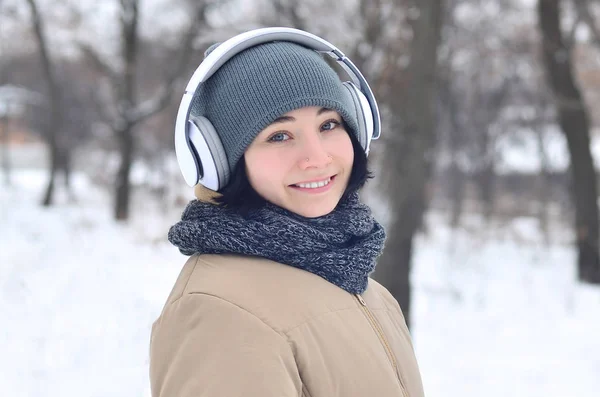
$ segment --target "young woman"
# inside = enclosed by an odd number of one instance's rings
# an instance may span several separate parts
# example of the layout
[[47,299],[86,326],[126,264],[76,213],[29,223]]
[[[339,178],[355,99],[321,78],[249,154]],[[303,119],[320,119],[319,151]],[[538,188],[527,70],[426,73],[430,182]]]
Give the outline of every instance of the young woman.
[[190,258],[184,266],[161,313],[152,328],[150,352],[150,374],[152,397],[272,396],[353,397],[423,396],[421,380],[409,333],[397,300],[382,286],[369,277],[384,246],[385,233],[357,194],[368,178],[367,155],[370,139],[379,133],[378,109],[363,77],[340,52],[331,51],[352,70],[360,87],[343,82],[318,52],[331,44],[307,33],[291,29],[273,28],[249,32],[213,47],[188,86],[176,125],[176,151],[186,182],[195,186],[198,199],[191,202],[169,232],[169,240]]

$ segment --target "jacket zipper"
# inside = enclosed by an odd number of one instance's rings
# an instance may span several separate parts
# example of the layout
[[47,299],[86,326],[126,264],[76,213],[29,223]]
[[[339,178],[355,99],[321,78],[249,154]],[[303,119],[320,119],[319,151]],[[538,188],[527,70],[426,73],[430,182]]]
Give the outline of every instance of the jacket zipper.
[[398,366],[397,362],[388,342],[378,322],[368,307],[361,295],[357,294],[355,296],[359,302],[368,320],[378,336],[383,346],[395,372],[401,388],[403,396],[406,396],[406,390],[404,386],[400,377]]

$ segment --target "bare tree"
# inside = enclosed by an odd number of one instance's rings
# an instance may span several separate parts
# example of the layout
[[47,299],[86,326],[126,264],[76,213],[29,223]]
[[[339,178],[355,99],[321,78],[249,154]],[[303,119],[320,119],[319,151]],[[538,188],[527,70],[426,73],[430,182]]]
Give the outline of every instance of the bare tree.
[[596,175],[590,149],[590,125],[588,113],[583,99],[574,77],[571,52],[565,41],[561,26],[561,0],[539,0],[537,10],[542,37],[542,46],[543,58],[547,74],[548,83],[552,88],[555,105],[558,111],[558,121],[567,141],[571,162],[571,170],[573,177],[573,188],[572,192],[575,205],[575,227],[578,250],[578,276],[581,281],[600,284],[600,260],[598,243],[599,233],[599,219],[597,203],[597,188]]
[[105,106],[102,112],[105,116],[119,143],[120,163],[116,177],[114,212],[115,220],[128,220],[131,185],[130,174],[136,148],[134,134],[134,129],[144,120],[160,111],[170,103],[172,94],[189,60],[197,33],[207,26],[206,13],[219,2],[209,0],[189,2],[192,8],[189,28],[184,33],[178,53],[162,84],[153,97],[144,101],[139,101],[137,73],[141,72],[138,64],[139,54],[139,0],[120,0],[120,25],[121,37],[119,62],[122,66],[116,70],[91,47],[82,44],[82,50],[100,72],[110,80],[112,88],[112,97]]
[[413,238],[421,224],[427,201],[426,187],[430,175],[436,125],[435,108],[436,74],[438,48],[441,40],[441,31],[446,0],[420,0],[412,5],[410,9],[413,36],[410,46],[410,62],[400,82],[395,85],[398,95],[394,98],[390,98],[390,104],[401,117],[391,120],[394,124],[386,139],[385,170],[386,189],[391,211],[388,227],[388,239],[384,253],[380,260],[376,274],[398,300],[405,313],[408,322],[410,318],[410,285],[409,278],[413,248]]
[[52,204],[55,185],[55,179],[57,172],[65,158],[64,151],[60,144],[60,138],[59,136],[63,121],[62,110],[62,99],[61,88],[57,81],[55,74],[55,69],[48,50],[48,46],[43,24],[36,1],[34,0],[27,0],[30,9],[33,27],[38,46],[42,69],[48,88],[48,100],[50,108],[50,115],[46,137],[50,151],[50,172],[48,184],[41,205],[48,206]]

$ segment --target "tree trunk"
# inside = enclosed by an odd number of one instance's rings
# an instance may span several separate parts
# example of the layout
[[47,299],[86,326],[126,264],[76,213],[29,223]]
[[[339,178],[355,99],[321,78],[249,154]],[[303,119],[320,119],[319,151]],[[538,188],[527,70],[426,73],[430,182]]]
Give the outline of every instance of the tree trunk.
[[452,228],[457,228],[460,226],[463,210],[465,196],[466,178],[464,174],[458,166],[458,162],[456,158],[456,154],[452,154],[453,158],[448,170],[449,180],[449,185],[450,213],[450,224]]
[[431,168],[431,154],[434,148],[435,110],[435,88],[437,57],[437,50],[440,40],[444,0],[421,0],[413,6],[418,9],[418,15],[413,21],[413,36],[410,55],[411,59],[398,91],[404,93],[394,99],[392,106],[400,117],[393,129],[396,134],[386,139],[385,168],[387,172],[383,176],[391,205],[386,248],[379,262],[375,277],[385,285],[399,302],[408,324],[410,324],[410,274],[413,237],[420,226],[426,205],[426,183],[429,177]]
[[72,190],[71,182],[72,168],[72,151],[69,149],[67,144],[60,146],[64,149],[60,151],[59,156],[59,165],[58,167],[62,173],[63,179],[63,185],[68,197],[72,202],[74,199],[74,194]]
[[456,228],[460,225],[464,205],[466,182],[466,176],[459,166],[461,150],[464,146],[462,136],[462,132],[464,128],[459,118],[460,111],[455,92],[452,85],[451,75],[449,71],[443,78],[438,78],[438,96],[445,102],[447,109],[448,127],[448,147],[450,158],[450,162],[447,172],[448,177],[447,186],[447,193],[450,203],[450,223],[451,227]]
[[57,135],[62,124],[61,105],[61,93],[54,74],[54,69],[48,51],[46,39],[43,28],[43,23],[39,14],[37,5],[35,0],[27,0],[30,9],[35,36],[38,44],[42,67],[48,87],[50,107],[50,119],[48,127],[46,139],[50,150],[50,164],[48,184],[42,202],[43,207],[52,205],[55,183],[55,177],[59,163],[59,142]]
[[121,49],[124,68],[120,83],[118,87],[121,118],[119,125],[115,130],[120,147],[121,160],[116,179],[115,202],[115,220],[127,220],[129,216],[130,188],[130,172],[133,159],[133,124],[128,120],[135,103],[135,71],[138,52],[138,39],[137,34],[139,10],[138,5],[138,0],[121,0],[121,23],[122,45]]
[[2,132],[1,136],[2,138],[1,144],[2,148],[2,168],[4,176],[4,185],[7,187],[11,186],[11,166],[9,148],[10,137],[9,128],[9,111],[10,103],[8,102],[4,105],[6,105],[6,114],[1,119],[0,129]]
[[537,213],[537,217],[540,231],[547,246],[551,245],[551,236],[549,228],[550,224],[550,191],[549,187],[550,179],[550,162],[545,147],[544,136],[539,127],[535,129],[538,150],[541,165],[539,174],[535,186],[536,198],[538,202]]
[[48,181],[42,202],[42,206],[48,206],[52,205],[53,201],[55,186],[56,175],[58,170],[58,159],[57,150],[55,145],[50,144],[50,164]]
[[596,176],[590,149],[590,123],[583,99],[574,78],[570,52],[565,43],[560,27],[560,0],[538,0],[538,16],[542,34],[543,56],[548,80],[551,87],[558,110],[559,124],[566,138],[570,155],[573,184],[572,194],[575,206],[575,227],[578,250],[578,277],[582,281],[600,285],[600,260],[598,242],[599,235]]
[[64,178],[64,187],[68,195],[71,196],[70,175],[71,171],[70,166],[70,159],[71,153],[69,149],[67,149],[67,145],[59,145],[56,140],[54,145],[50,145],[50,167],[48,184],[44,195],[43,204],[45,206],[52,205],[56,183],[56,178],[60,171]]
[[[495,197],[496,196],[495,181],[496,178],[493,161],[489,156],[485,160],[481,170],[477,174],[479,190],[480,190],[480,200],[481,198],[483,216],[486,221],[490,222],[495,211],[495,206],[496,202]],[[484,147],[487,151],[488,143]]]
[[134,150],[134,141],[132,133],[132,126],[128,126],[117,133],[120,145],[120,154],[121,160],[116,179],[115,202],[115,211],[114,215],[116,220],[127,220],[129,217],[129,209],[131,185],[130,180],[130,174]]

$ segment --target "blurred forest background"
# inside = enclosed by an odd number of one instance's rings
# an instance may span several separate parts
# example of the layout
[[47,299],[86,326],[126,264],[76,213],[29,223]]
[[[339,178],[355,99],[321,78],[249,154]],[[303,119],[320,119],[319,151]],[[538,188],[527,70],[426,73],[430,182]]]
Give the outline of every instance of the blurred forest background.
[[128,224],[133,208],[150,198],[158,204],[156,211],[181,210],[190,197],[174,158],[173,135],[175,115],[184,87],[209,45],[249,29],[265,26],[287,26],[306,30],[330,41],[351,58],[370,82],[382,112],[383,131],[381,139],[373,144],[370,157],[376,177],[365,192],[366,199],[376,204],[389,232],[386,248],[375,275],[398,299],[409,321],[411,317],[411,264],[415,254],[415,237],[429,232],[426,214],[436,214],[451,231],[468,230],[475,215],[485,229],[495,229],[521,218],[534,219],[535,230],[548,248],[567,235],[578,283],[600,285],[599,227],[597,173],[600,150],[600,2],[593,0],[355,0],[332,2],[317,0],[62,0],[0,0],[0,189],[10,189],[20,169],[44,170],[44,186],[36,200],[39,206],[80,205],[82,200],[72,186],[73,174],[84,174],[111,199],[103,207],[116,224]]

